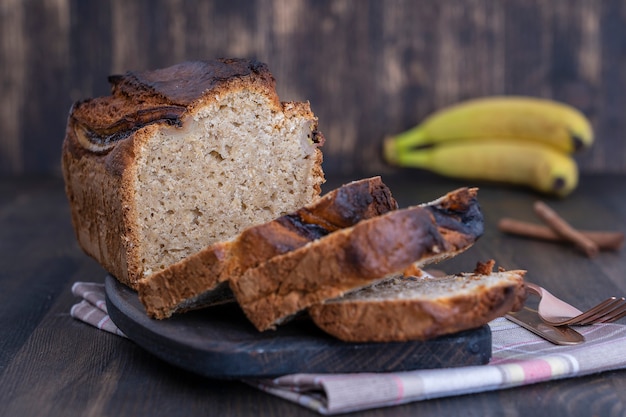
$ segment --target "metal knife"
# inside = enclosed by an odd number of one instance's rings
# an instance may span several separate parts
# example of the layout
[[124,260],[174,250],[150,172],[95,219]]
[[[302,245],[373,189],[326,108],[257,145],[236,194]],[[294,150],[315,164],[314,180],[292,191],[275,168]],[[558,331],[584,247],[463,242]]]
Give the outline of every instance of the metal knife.
[[568,326],[553,326],[548,324],[541,320],[537,311],[527,307],[515,312],[510,312],[504,316],[509,320],[521,326],[552,343],[559,345],[573,345],[581,343],[585,341],[584,336],[575,330]]

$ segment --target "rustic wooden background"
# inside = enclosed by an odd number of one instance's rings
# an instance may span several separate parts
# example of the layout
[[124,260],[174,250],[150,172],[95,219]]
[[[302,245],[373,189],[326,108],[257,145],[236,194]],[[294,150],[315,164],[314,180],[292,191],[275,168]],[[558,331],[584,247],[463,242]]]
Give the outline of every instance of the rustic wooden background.
[[268,63],[277,80],[282,100],[309,100],[327,138],[324,167],[329,176],[336,173],[352,175],[390,172],[380,161],[380,143],[385,134],[404,130],[437,108],[472,97],[496,94],[520,94],[552,98],[573,104],[590,116],[598,137],[593,149],[577,156],[582,172],[626,172],[625,109],[626,95],[626,0],[334,0],[227,0],[223,1],[143,0],[84,1],[80,0],[1,0],[0,13],[0,175],[60,174],[60,150],[68,110],[75,100],[109,93],[108,74],[167,66],[183,60],[222,57],[252,57]]

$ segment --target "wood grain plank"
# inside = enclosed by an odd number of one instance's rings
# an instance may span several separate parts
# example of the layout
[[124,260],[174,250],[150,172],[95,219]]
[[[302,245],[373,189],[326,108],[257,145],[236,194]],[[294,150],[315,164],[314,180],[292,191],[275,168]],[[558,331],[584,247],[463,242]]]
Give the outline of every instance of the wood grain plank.
[[21,119],[20,115],[26,98],[26,84],[27,76],[25,71],[26,63],[26,47],[27,37],[24,27],[24,17],[25,11],[20,0],[8,0],[0,3],[0,62],[9,63],[0,66],[0,83],[2,87],[0,97],[0,124],[3,128],[3,134],[0,140],[0,166],[4,167],[4,172],[10,172],[16,174],[24,173],[24,158],[21,141]]
[[83,2],[79,0],[27,1],[6,0],[0,7],[0,61],[10,63],[0,68],[0,122],[4,128],[0,140],[0,174],[59,173],[59,154],[69,108],[74,101],[108,93],[107,74],[161,67],[185,60],[232,56],[253,57],[268,63],[278,82],[278,92],[283,100],[309,100],[327,138],[325,166],[329,175],[367,175],[398,171],[383,164],[380,147],[384,137],[412,126],[437,109],[463,99],[494,94],[521,94],[553,98],[575,105],[591,117],[598,139],[592,149],[575,157],[584,173],[626,172],[626,143],[621,139],[626,123],[622,110],[626,104],[626,56],[623,52],[626,35],[626,5],[620,0],[489,1],[485,0],[422,2],[392,0],[382,3],[375,0],[277,0],[188,2],[181,0]]

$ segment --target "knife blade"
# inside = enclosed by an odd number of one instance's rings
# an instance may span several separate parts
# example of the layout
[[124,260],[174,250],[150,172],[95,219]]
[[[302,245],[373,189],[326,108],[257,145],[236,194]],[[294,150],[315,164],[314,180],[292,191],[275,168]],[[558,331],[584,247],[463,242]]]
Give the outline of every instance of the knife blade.
[[575,330],[568,326],[553,326],[548,324],[541,320],[537,311],[525,306],[524,308],[516,312],[509,312],[504,316],[509,320],[523,327],[550,342],[557,345],[573,345],[581,343],[585,341],[584,336]]

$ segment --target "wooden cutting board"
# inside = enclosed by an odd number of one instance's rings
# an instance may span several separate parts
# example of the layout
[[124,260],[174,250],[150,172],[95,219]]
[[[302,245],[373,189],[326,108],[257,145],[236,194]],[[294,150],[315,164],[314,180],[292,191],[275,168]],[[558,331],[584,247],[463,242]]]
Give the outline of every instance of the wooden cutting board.
[[213,307],[178,315],[166,320],[155,320],[148,317],[135,292],[120,283],[112,276],[107,276],[105,282],[108,312],[114,323],[132,340],[145,349],[163,360],[181,368],[212,378],[268,377],[294,373],[327,373],[390,372],[487,364],[491,356],[491,332],[487,325],[479,328],[422,342],[417,341],[392,343],[345,343],[325,334],[306,318],[296,320],[279,328],[275,331],[259,332],[249,323],[236,303]]

